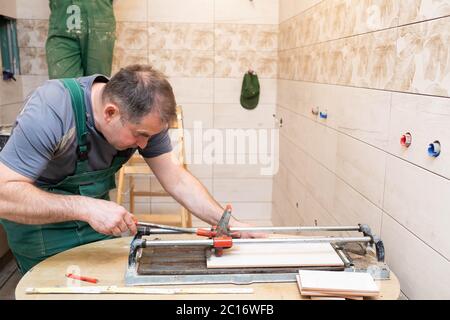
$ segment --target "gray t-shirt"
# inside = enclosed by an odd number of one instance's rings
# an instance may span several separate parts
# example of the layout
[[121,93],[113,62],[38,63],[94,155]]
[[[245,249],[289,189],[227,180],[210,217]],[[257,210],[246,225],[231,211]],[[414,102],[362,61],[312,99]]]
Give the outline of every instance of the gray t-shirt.
[[[58,183],[68,176],[74,174],[77,160],[77,140],[75,120],[71,104],[70,94],[59,80],[49,80],[31,94],[26,101],[22,111],[16,120],[15,126],[7,143],[0,153],[0,161],[14,171],[34,180],[37,185]],[[105,169],[109,167],[114,157],[119,151],[109,144],[100,132],[95,129],[91,100],[91,90],[94,82],[109,82],[107,77],[100,75],[78,78],[84,93],[87,118],[86,122],[90,147],[88,158],[88,167],[90,171]],[[172,148],[168,131],[166,130],[151,137],[145,149],[138,149],[141,155],[146,158],[152,158],[171,151]],[[137,149],[127,149],[124,155],[131,156]]]

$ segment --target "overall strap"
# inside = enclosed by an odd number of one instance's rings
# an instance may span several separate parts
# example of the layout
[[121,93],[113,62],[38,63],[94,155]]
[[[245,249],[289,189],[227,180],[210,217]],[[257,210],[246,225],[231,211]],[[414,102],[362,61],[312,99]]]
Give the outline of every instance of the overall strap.
[[71,103],[75,119],[76,128],[78,145],[77,150],[77,154],[78,158],[76,166],[76,170],[75,174],[86,172],[88,171],[88,147],[87,136],[88,134],[86,124],[86,109],[83,90],[81,88],[80,84],[75,79],[67,78],[61,80],[63,84],[68,90],[70,94],[71,98]]

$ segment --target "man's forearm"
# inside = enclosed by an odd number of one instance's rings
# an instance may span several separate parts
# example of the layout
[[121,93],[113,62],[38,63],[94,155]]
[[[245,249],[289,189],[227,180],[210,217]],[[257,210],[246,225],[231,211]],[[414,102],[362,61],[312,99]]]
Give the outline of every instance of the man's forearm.
[[27,182],[6,182],[0,189],[0,217],[15,222],[25,224],[41,224],[54,223],[75,220],[82,220],[81,211],[78,207],[85,197],[77,196],[52,194],[44,191]]

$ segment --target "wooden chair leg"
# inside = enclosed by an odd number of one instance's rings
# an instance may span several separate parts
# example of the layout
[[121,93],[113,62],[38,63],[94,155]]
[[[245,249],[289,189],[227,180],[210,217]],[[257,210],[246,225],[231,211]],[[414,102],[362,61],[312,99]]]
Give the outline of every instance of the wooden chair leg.
[[134,183],[134,179],[131,175],[130,178],[130,188],[129,201],[130,213],[134,214],[134,208],[135,210],[134,201],[135,197],[134,192],[134,187],[135,189]]
[[116,198],[116,202],[120,205],[122,203],[122,199],[124,183],[124,176],[125,170],[126,169],[122,168],[119,170],[118,185]]

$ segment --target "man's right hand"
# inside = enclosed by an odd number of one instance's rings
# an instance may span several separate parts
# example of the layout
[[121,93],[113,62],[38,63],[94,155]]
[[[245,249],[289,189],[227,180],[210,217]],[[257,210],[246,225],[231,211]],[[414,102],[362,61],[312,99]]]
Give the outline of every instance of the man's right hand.
[[118,236],[129,231],[133,236],[137,233],[137,229],[133,214],[129,212],[123,207],[113,202],[109,201],[91,198],[83,197],[82,203],[80,203],[82,212],[81,214],[82,220],[88,223],[93,229],[102,234]]

